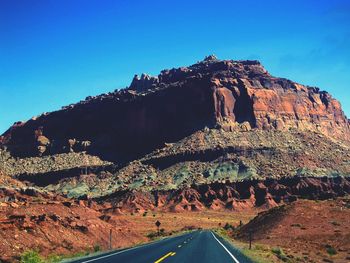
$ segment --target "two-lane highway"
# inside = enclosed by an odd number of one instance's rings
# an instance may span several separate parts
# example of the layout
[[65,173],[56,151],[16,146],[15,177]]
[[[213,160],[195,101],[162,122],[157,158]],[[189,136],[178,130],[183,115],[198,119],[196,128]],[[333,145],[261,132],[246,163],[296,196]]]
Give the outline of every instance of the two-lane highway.
[[95,263],[110,263],[114,262],[147,263],[196,263],[194,262],[203,263],[252,263],[252,261],[247,258],[241,253],[227,242],[212,232],[210,231],[205,230],[201,231],[197,231],[147,244],[132,248],[101,255],[91,258],[74,261],[74,263],[86,263],[90,262]]

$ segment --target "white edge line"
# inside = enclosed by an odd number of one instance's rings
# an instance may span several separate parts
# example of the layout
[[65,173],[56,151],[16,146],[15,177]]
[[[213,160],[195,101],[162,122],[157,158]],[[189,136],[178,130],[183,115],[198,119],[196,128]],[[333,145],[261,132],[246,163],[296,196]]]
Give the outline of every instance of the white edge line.
[[107,258],[121,253],[136,249],[144,246],[140,246],[136,247],[127,249],[114,253],[103,256],[96,258],[84,261],[81,262],[83,263],[91,262],[105,258]]
[[211,232],[211,233],[215,239],[226,251],[236,263],[240,263],[228,249],[217,239],[215,235]]
[[[119,251],[115,253],[110,254],[96,258],[80,262],[82,263],[86,263],[91,262],[105,258],[107,258],[125,252],[147,246],[164,241],[165,239],[161,240],[159,240],[155,242],[152,242],[144,244],[139,246],[126,249]],[[183,235],[180,235],[176,237],[179,237]],[[189,233],[185,233],[184,235],[188,234]],[[174,238],[176,238],[175,236]]]

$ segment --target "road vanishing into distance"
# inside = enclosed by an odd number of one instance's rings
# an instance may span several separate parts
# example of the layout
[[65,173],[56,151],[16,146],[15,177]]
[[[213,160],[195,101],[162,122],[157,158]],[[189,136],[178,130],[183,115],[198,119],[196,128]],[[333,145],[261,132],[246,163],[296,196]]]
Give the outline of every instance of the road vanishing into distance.
[[176,263],[230,263],[254,263],[246,257],[226,241],[211,231],[207,230],[198,230],[178,236],[127,249],[111,252],[93,257],[72,261],[75,263],[119,263]]

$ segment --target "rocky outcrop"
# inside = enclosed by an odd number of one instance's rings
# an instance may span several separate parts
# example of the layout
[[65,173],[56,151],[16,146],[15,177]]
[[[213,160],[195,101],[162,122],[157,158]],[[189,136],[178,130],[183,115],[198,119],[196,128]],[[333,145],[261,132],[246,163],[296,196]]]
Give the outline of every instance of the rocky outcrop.
[[[290,128],[318,131],[328,136],[344,140],[350,140],[350,127],[338,101],[332,98],[330,94],[317,88],[304,86],[286,79],[271,76],[258,61],[219,60],[214,56],[208,56],[206,59],[191,66],[162,71],[156,78],[143,74],[140,78],[136,75],[129,88],[90,98],[52,113],[47,113],[23,123],[17,123],[2,135],[0,143],[9,149],[14,156],[46,155],[55,153],[86,150],[91,153],[121,162],[129,161],[162,146],[167,142],[177,141],[205,127],[217,127],[228,131],[258,129],[286,130]],[[88,144],[75,144],[79,142],[89,142],[89,147],[84,147]]]
[[95,170],[96,167],[107,166],[112,164],[102,160],[97,157],[82,153],[72,153],[58,154],[49,156],[24,158],[22,159],[12,157],[9,152],[0,150],[0,171],[10,176],[18,176],[26,174],[28,175],[37,174],[53,173],[55,172],[73,169],[77,170],[79,174],[90,171]]
[[159,79],[156,77],[150,76],[147,74],[145,74],[143,73],[140,78],[138,75],[135,75],[129,87],[130,90],[134,90],[138,92],[143,92],[156,87],[159,82]]

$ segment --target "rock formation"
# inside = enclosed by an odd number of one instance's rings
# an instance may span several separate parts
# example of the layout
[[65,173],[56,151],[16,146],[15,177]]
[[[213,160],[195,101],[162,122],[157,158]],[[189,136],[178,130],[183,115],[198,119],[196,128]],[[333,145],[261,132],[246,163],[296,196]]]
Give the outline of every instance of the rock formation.
[[304,198],[315,200],[323,200],[331,198],[340,197],[350,194],[350,179],[338,177],[332,178],[309,178],[296,177],[292,178],[276,180],[274,179],[269,179],[261,181],[256,180],[233,183],[216,183],[201,185],[194,185],[176,190],[160,191],[155,190],[151,192],[133,191],[128,191],[116,192],[111,195],[96,199],[97,202],[102,204],[107,202],[112,204],[113,209],[109,208],[108,211],[129,212],[143,212],[146,210],[156,210],[176,212],[187,211],[199,211],[207,209],[234,211],[239,211],[256,208],[260,208],[267,209],[275,207],[281,204],[294,202],[299,198]]
[[[23,123],[17,123],[3,134],[0,143],[5,146],[16,156],[26,156],[57,153],[70,151],[71,147],[66,147],[68,140],[74,138],[78,141],[91,141],[89,152],[119,162],[130,161],[164,145],[164,142],[174,142],[206,127],[218,127],[228,131],[241,129],[286,130],[293,128],[305,131],[312,130],[342,140],[350,140],[350,127],[338,101],[332,98],[330,94],[317,88],[309,87],[281,78],[271,76],[258,61],[219,60],[214,56],[208,56],[202,61],[190,66],[176,69],[164,70],[155,78],[142,73],[141,78],[135,76],[129,88],[94,97],[89,97],[85,100],[57,111],[42,115]],[[38,138],[38,129],[44,137]]]

